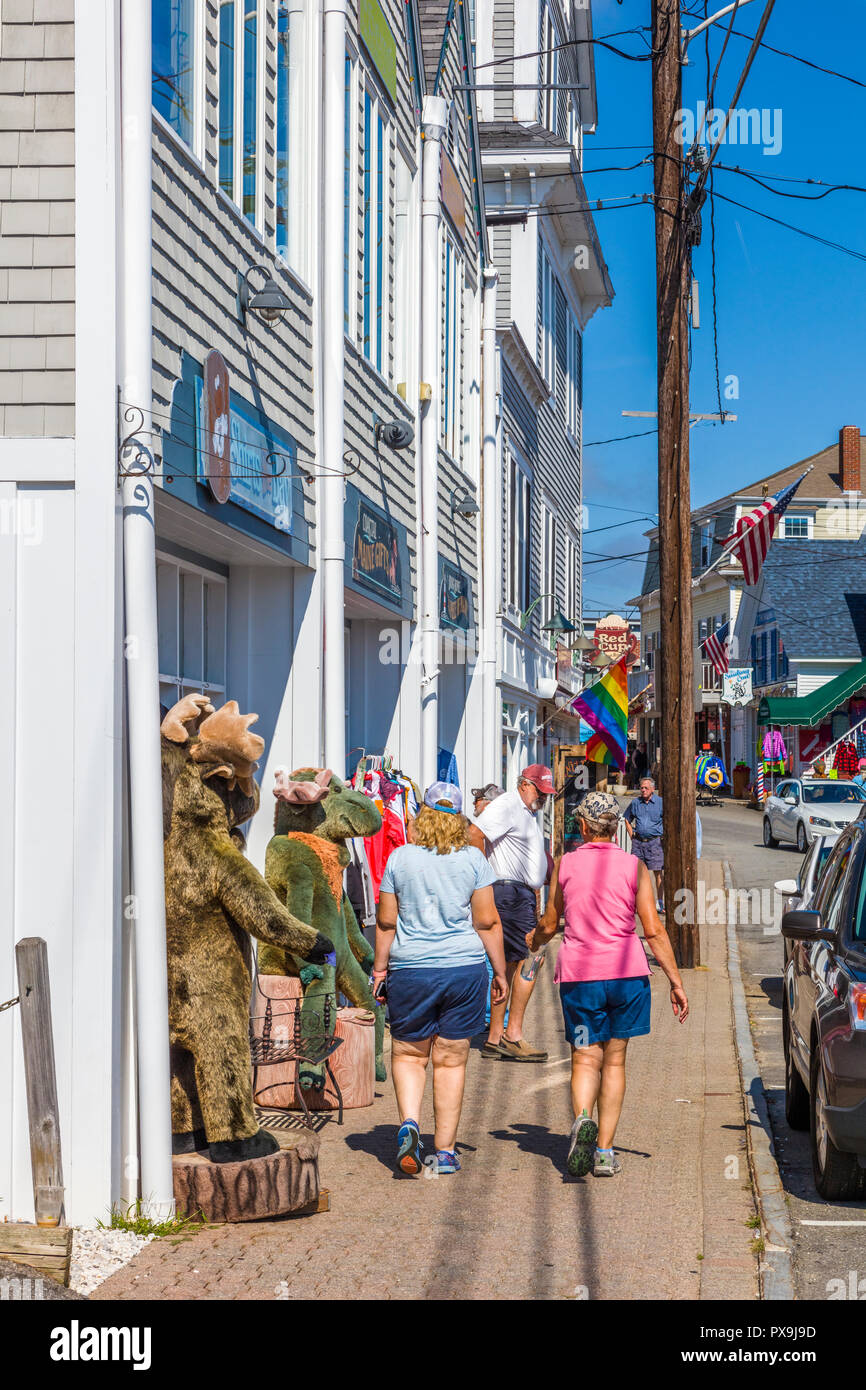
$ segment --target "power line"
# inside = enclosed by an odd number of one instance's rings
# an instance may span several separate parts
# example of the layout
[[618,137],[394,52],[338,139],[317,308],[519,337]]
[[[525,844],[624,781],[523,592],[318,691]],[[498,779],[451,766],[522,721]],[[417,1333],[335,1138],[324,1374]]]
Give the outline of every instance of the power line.
[[595,441],[585,442],[582,447],[586,448],[618,442],[638,437],[646,436],[658,433],[658,428],[656,427],[651,429],[632,433],[617,437]]
[[[800,63],[824,74],[832,76],[861,88],[866,88],[866,82],[834,69],[816,63],[799,55],[774,46],[762,41],[761,47],[772,53]],[[732,36],[751,41],[752,35],[731,28],[730,32]],[[680,12],[685,16],[695,18],[702,18],[707,17],[698,11],[690,11],[684,10]]]
[[[717,272],[716,265],[715,224],[715,205],[713,199],[713,185],[714,171],[711,170],[708,186],[710,198],[710,244],[711,266],[712,319],[713,353],[718,412],[722,415],[723,409],[721,400],[718,338]],[[705,30],[705,51],[707,82],[709,88],[710,82],[710,27]],[[704,0],[705,18],[708,18],[709,0]]]
[[850,256],[860,261],[866,261],[866,254],[796,226],[752,206],[733,199],[726,195],[716,192],[715,197],[740,208],[749,211],[762,218],[812,240]]

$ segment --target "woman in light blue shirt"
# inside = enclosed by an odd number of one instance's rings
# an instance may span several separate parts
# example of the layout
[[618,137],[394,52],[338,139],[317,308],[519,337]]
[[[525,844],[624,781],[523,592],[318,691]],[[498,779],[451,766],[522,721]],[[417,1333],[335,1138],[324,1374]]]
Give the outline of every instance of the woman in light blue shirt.
[[502,931],[493,896],[494,877],[482,852],[469,846],[460,790],[452,784],[436,782],[425,793],[424,805],[412,825],[411,844],[396,848],[388,859],[380,889],[373,981],[374,991],[386,977],[392,1044],[392,1074],[399,1113],[397,1167],[408,1176],[421,1172],[419,1123],[428,1062],[432,1056],[435,1166],[438,1173],[455,1173],[461,1168],[455,1150],[471,1036],[484,1030],[488,985],[485,952],[494,972],[492,1000],[500,1002],[507,992]]

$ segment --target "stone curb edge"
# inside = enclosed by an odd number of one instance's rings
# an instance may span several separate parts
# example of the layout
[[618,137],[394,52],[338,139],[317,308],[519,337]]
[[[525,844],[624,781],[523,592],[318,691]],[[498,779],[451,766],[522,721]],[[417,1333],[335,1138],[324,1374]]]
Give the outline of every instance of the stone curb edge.
[[[790,1301],[794,1299],[792,1250],[793,1233],[784,1196],[784,1190],[771,1141],[772,1129],[764,1088],[758,1068],[750,1029],[736,928],[729,915],[727,927],[728,960],[735,1043],[737,1053],[746,1118],[746,1130],[750,1167],[756,1191],[765,1240],[765,1250],[759,1266],[763,1299],[770,1301]],[[723,861],[725,887],[729,901],[733,883],[729,861]]]

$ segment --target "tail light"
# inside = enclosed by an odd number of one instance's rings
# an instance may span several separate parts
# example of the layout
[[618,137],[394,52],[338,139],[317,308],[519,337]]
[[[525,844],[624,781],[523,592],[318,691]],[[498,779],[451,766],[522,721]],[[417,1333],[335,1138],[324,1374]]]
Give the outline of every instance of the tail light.
[[854,983],[849,987],[848,999],[853,1028],[860,1030],[866,1030],[866,984]]

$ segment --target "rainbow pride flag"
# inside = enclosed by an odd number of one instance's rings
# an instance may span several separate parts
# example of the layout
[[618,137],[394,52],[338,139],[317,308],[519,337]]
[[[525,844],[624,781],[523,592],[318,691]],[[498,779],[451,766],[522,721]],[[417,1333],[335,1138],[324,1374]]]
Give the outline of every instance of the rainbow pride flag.
[[626,764],[628,711],[627,675],[625,657],[608,669],[600,679],[571,702],[571,710],[580,713],[594,731],[587,745],[587,760],[599,763],[612,764],[623,770]]

